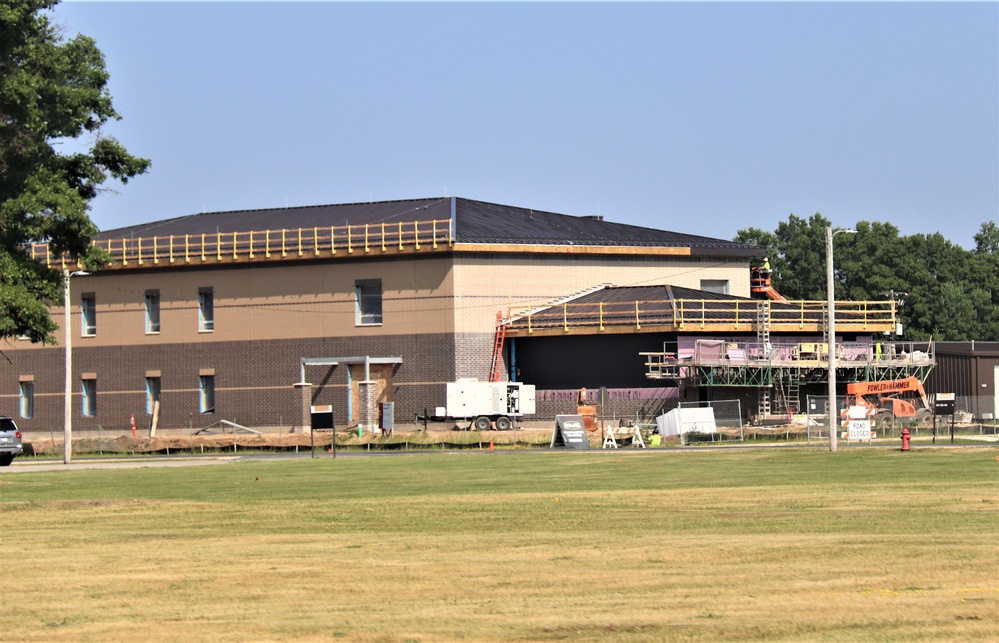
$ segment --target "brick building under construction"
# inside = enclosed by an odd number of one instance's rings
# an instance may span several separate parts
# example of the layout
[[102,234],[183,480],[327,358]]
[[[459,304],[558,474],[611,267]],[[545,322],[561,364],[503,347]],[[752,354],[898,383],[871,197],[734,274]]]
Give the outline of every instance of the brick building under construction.
[[[509,378],[537,385],[540,417],[565,411],[563,401],[578,388],[605,388],[626,413],[659,410],[671,400],[739,396],[758,418],[801,408],[803,392],[825,381],[825,303],[754,300],[750,264],[764,249],[736,242],[615,223],[592,216],[572,216],[452,197],[199,214],[104,232],[94,241],[110,251],[114,262],[100,272],[71,276],[74,427],[118,429],[157,410],[162,428],[198,428],[226,419],[250,427],[302,425],[310,404],[333,404],[338,427],[372,420],[380,402],[393,402],[395,418],[411,418],[443,402],[445,383],[460,378]],[[23,430],[48,430],[62,425],[65,353],[62,346],[40,346],[21,339],[3,347],[11,361],[0,376],[1,413],[18,417]],[[906,374],[924,375],[932,363],[932,350],[881,353],[878,339],[895,327],[895,303],[889,302],[838,302],[836,316],[842,380]],[[31,248],[35,258],[73,274],[80,267],[39,245]],[[53,318],[62,320],[63,308],[53,305]]]

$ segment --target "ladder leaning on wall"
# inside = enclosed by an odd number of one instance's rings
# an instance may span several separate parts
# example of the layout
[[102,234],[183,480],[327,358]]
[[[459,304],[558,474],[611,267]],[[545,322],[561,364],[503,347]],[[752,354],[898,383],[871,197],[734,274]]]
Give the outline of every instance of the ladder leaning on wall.
[[503,363],[503,353],[506,331],[506,324],[502,312],[498,312],[497,317],[496,330],[490,370],[489,377],[490,382],[499,382]]

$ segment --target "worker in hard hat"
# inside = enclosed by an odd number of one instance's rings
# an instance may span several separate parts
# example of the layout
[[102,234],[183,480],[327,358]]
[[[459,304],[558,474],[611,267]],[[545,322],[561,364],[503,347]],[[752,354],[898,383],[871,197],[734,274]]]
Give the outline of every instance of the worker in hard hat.
[[763,280],[768,284],[771,276],[771,267],[768,258],[764,257],[763,263],[760,269],[760,275]]

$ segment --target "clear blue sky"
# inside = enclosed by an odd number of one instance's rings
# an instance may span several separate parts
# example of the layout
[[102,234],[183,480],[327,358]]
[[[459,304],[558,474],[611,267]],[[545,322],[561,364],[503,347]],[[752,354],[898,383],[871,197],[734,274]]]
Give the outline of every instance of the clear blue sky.
[[938,232],[968,249],[982,221],[999,221],[999,3],[691,3],[438,3],[74,3],[58,5],[54,16],[68,31],[93,36],[106,56],[111,92],[124,119],[106,128],[134,153],[153,159],[151,172],[95,202],[92,215],[102,230],[200,212],[454,195],[575,215],[602,214],[607,220],[728,239],[749,225],[771,231],[792,213],[806,218],[819,211],[836,225],[850,227],[860,220],[892,222],[905,234]]

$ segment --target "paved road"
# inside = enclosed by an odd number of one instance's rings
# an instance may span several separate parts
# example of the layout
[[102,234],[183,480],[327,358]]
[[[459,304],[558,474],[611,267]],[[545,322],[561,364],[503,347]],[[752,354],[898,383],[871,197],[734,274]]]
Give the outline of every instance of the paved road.
[[180,458],[154,457],[99,459],[80,458],[68,465],[60,461],[52,460],[39,460],[20,458],[15,458],[14,463],[10,466],[0,470],[0,475],[31,472],[65,471],[95,469],[131,469],[147,467],[176,467],[216,465],[240,461],[242,456],[223,456],[221,457],[188,457]]
[[[309,450],[296,453],[257,453],[204,456],[144,456],[105,458],[76,458],[72,464],[66,465],[60,461],[29,458],[16,458],[11,466],[0,469],[0,475],[33,472],[44,472],[101,469],[125,469],[221,465],[240,462],[253,462],[309,459],[313,456]],[[628,447],[615,450],[605,450],[594,448],[572,452],[577,453],[604,453],[621,456],[655,453],[679,455],[690,454],[708,450],[806,449],[811,450],[828,448],[824,442],[811,444],[752,444],[703,445],[680,449],[641,449]],[[500,449],[493,451],[473,449],[451,451],[429,450],[399,451],[342,451],[337,454],[337,458],[414,457],[432,455],[489,455],[493,456],[552,452],[548,449]],[[995,442],[949,444],[939,440],[936,445],[917,443],[912,447],[914,451],[924,448],[955,448],[996,447]],[[848,445],[840,442],[839,449],[887,448],[896,449],[895,445]],[[333,459],[332,455],[325,452],[316,452],[316,459]]]
[[[54,459],[16,458],[11,466],[0,469],[0,475],[14,473],[64,471],[98,469],[127,469],[218,465],[242,462],[251,462],[312,459],[311,451],[303,451],[296,453],[256,453],[203,456],[199,455],[177,456],[146,455],[142,456],[124,456],[112,458],[90,457],[77,457],[68,465]],[[489,453],[485,451],[471,450],[459,451],[375,451],[369,452],[361,451],[339,452],[336,458],[359,458],[451,453]],[[317,451],[315,459],[333,459],[332,455],[326,452]],[[526,453],[530,450],[493,451],[493,453]]]

